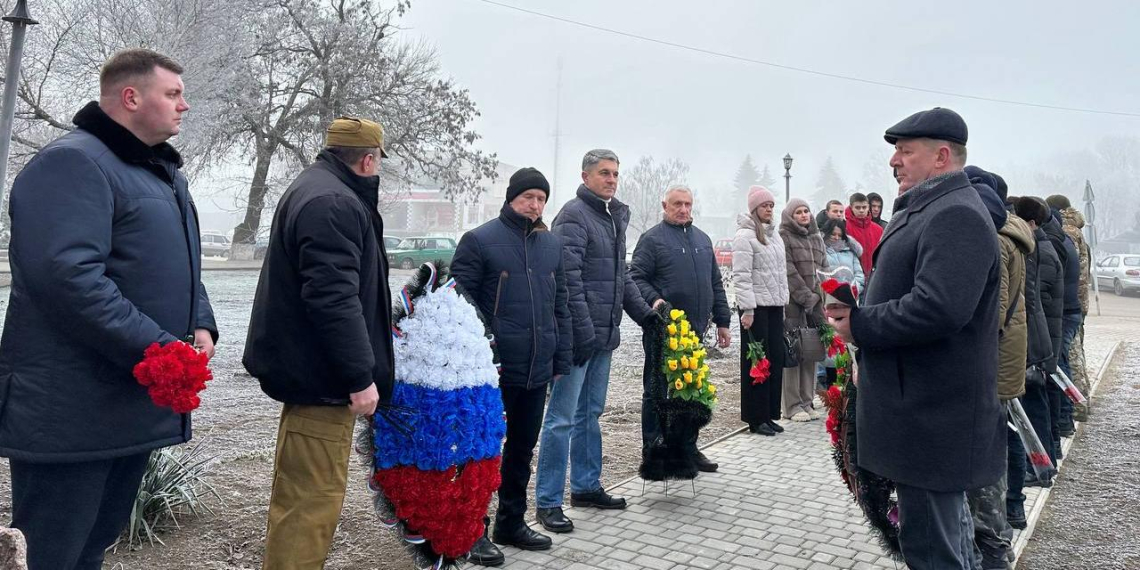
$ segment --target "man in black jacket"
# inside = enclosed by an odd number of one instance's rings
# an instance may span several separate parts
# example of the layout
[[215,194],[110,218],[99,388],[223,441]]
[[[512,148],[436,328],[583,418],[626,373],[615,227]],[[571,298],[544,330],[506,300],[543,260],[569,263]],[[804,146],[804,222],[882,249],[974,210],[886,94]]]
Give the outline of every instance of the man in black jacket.
[[937,108],[914,114],[888,130],[884,138],[896,148],[890,164],[896,169],[901,197],[895,202],[894,216],[878,246],[864,304],[858,307],[829,306],[828,312],[838,334],[857,345],[859,361],[857,411],[859,466],[895,482],[899,505],[900,543],[907,566],[916,570],[970,567],[973,556],[973,531],[964,491],[996,483],[1005,469],[1006,421],[997,396],[1000,271],[1000,251],[992,219],[965,174],[967,127],[961,117],[949,109]]
[[562,511],[567,463],[570,467],[571,504],[576,507],[625,509],[625,499],[607,494],[600,484],[602,453],[600,418],[605,406],[612,352],[619,345],[621,317],[623,309],[639,324],[656,315],[644,301],[626,269],[626,230],[630,215],[628,207],[616,199],[619,161],[611,150],[590,150],[583,159],[581,184],[575,198],[565,204],[553,222],[553,233],[561,237],[573,331],[573,369],[552,386],[548,408],[544,418],[536,479],[536,495],[539,521],[551,532],[571,532],[574,526]]
[[269,245],[256,292],[243,363],[268,396],[283,403],[276,451],[274,482],[269,507],[264,568],[320,568],[325,561],[344,498],[353,425],[356,415],[372,415],[378,404],[390,401],[394,379],[394,367],[387,260],[383,242],[383,223],[377,210],[380,158],[385,157],[382,126],[369,120],[342,117],[334,120],[327,130],[326,146],[314,163],[304,170],[282,196],[273,221]]
[[[499,383],[507,421],[507,432],[503,447],[499,501],[492,538],[496,543],[515,546],[525,550],[545,550],[551,547],[551,539],[529,528],[524,521],[531,461],[541,428],[548,384],[571,370],[571,325],[560,240],[547,229],[541,218],[549,193],[549,183],[537,169],[524,167],[511,176],[500,216],[463,235],[452,261],[451,273],[463,290],[470,294],[486,323],[490,323],[501,365]],[[468,559],[481,565],[496,566],[504,562],[503,554],[484,537],[475,545]]]
[[[673,185],[665,192],[662,202],[664,212],[662,221],[641,235],[633,253],[631,275],[646,302],[654,304],[661,298],[677,309],[684,310],[692,328],[700,338],[704,337],[711,318],[717,328],[717,343],[720,348],[727,348],[731,340],[729,328],[731,315],[709,235],[692,225],[693,194],[685,185]],[[648,356],[654,351],[648,344],[653,335],[647,333],[642,335],[646,356],[643,372],[642,429],[643,456],[659,434],[658,423],[654,402],[665,397],[668,390],[664,384],[653,382],[655,372]],[[718,466],[696,448],[696,433],[691,444],[698,468],[705,472],[715,472]]]
[[[1050,220],[1042,227],[1058,252],[1064,271],[1064,291],[1061,352],[1058,358],[1058,366],[1069,378],[1073,377],[1069,364],[1069,354],[1072,343],[1080,328],[1082,320],[1082,310],[1080,299],[1081,262],[1080,254],[1074,241],[1064,230],[1061,214],[1058,210],[1050,208]],[[1053,421],[1054,425],[1054,443],[1058,458],[1062,460],[1060,438],[1072,436],[1075,430],[1073,422],[1073,404],[1055,383],[1051,382],[1050,399],[1055,408]]]
[[182,115],[189,108],[183,97],[182,68],[171,59],[149,50],[133,49],[117,53],[101,68],[99,101],[89,103],[74,118],[76,129],[43,147],[16,178],[12,189],[10,258],[13,282],[0,351],[0,455],[10,459],[12,491],[12,525],[27,536],[27,563],[32,570],[99,569],[107,549],[126,526],[151,450],[189,441],[191,417],[156,405],[131,375],[150,343],[166,344],[191,336],[197,347],[212,356],[218,333],[205,288],[201,285],[198,221],[178,152],[165,141],[178,134]]

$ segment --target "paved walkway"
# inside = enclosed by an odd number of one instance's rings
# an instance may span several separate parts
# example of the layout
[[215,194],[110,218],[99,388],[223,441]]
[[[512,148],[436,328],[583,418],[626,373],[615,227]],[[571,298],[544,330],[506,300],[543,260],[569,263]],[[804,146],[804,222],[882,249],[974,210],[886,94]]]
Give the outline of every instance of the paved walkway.
[[[785,423],[786,433],[774,438],[739,432],[707,447],[704,453],[721,464],[718,473],[700,475],[692,486],[687,482],[671,482],[666,496],[664,483],[645,484],[635,477],[609,490],[630,501],[625,511],[567,510],[577,529],[571,534],[554,535],[554,549],[544,552],[527,552],[506,548],[508,570],[533,568],[637,570],[641,569],[674,570],[693,568],[710,570],[787,568],[816,570],[903,568],[883,553],[836,473],[822,420],[808,423]],[[1086,337],[1089,374],[1097,374],[1115,341],[1130,337],[1134,324],[1105,321],[1090,320]],[[1040,489],[1026,488],[1026,511],[1031,515],[1030,533],[1046,501]],[[1020,531],[1014,543],[1020,553],[1028,537]]]

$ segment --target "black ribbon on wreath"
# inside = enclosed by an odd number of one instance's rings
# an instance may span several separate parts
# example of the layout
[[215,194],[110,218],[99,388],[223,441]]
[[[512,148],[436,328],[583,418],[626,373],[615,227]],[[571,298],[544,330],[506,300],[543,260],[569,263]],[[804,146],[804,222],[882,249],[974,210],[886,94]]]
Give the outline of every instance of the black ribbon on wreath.
[[854,383],[848,382],[845,388],[840,421],[840,440],[833,450],[833,457],[842,478],[867,520],[875,537],[884,551],[896,561],[902,561],[902,553],[899,541],[899,530],[897,501],[891,496],[895,490],[894,482],[858,466],[857,428],[856,415],[857,389]]
[[711,422],[712,409],[700,402],[669,397],[668,381],[664,372],[664,350],[667,340],[667,326],[670,321],[669,315],[672,308],[667,302],[655,310],[662,317],[643,329],[643,334],[651,336],[646,344],[646,357],[652,371],[650,399],[657,418],[659,434],[645,451],[638,471],[641,478],[651,481],[678,480],[690,480],[695,478],[699,472],[696,462],[696,443],[699,430]]

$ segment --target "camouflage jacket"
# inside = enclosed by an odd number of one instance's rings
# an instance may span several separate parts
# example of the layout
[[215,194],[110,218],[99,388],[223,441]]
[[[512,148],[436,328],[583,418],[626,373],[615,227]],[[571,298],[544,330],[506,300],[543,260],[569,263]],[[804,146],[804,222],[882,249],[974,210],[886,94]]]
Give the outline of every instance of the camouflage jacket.
[[1087,315],[1089,308],[1089,301],[1090,249],[1083,235],[1082,231],[1085,225],[1085,219],[1081,212],[1072,207],[1060,211],[1063,223],[1063,230],[1073,241],[1079,254],[1080,264],[1080,275],[1078,295],[1083,314]]

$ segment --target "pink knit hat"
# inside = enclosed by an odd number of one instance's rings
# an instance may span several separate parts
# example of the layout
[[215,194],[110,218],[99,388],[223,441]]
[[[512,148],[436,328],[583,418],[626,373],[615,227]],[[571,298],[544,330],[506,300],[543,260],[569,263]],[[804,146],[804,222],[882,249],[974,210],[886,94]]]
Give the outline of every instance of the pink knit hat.
[[752,186],[750,188],[747,201],[749,213],[755,211],[757,207],[766,202],[775,202],[775,198],[771,191],[762,186]]

